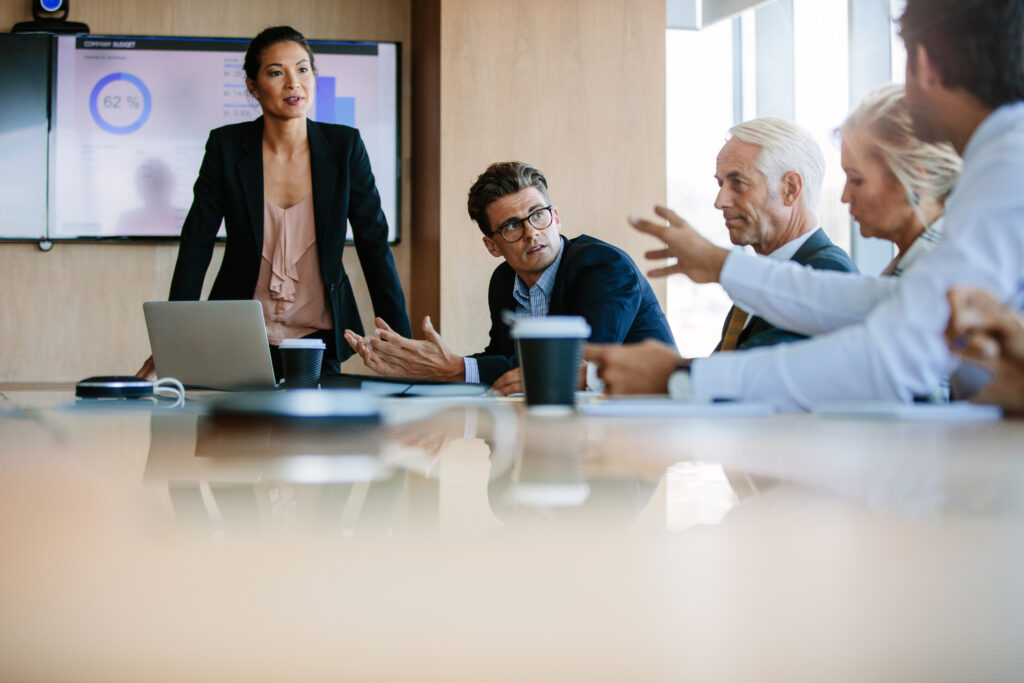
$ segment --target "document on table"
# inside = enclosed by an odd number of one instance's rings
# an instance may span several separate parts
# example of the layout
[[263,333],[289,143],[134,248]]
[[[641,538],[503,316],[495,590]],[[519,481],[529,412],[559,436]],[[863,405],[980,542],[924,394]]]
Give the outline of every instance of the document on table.
[[326,375],[321,378],[321,386],[326,389],[357,389],[376,396],[398,396],[461,397],[486,396],[489,385],[457,382],[447,382],[395,377],[384,377],[346,373],[339,375]]
[[912,421],[989,421],[1002,419],[1002,410],[996,406],[980,405],[962,401],[945,404],[937,403],[909,403],[881,401],[834,401],[821,403],[813,406],[812,411],[817,414],[831,416],[886,419]]
[[649,397],[615,398],[579,404],[578,411],[585,415],[605,417],[673,417],[696,416],[762,416],[775,414],[774,406],[766,403],[746,402],[694,402],[678,400],[666,397]]
[[361,391],[380,396],[452,397],[481,397],[486,396],[488,387],[482,384],[458,383],[415,383],[405,384],[393,382],[367,380],[362,382]]

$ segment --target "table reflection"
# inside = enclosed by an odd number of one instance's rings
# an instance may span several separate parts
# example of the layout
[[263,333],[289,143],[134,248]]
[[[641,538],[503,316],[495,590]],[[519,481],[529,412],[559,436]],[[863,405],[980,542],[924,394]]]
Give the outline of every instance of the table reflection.
[[488,406],[458,406],[412,421],[392,420],[378,426],[307,426],[297,421],[249,421],[198,414],[153,412],[144,481],[165,491],[175,520],[182,525],[219,534],[245,530],[313,527],[352,534],[367,530],[392,533],[409,529],[434,529],[447,533],[485,533],[512,523],[572,523],[633,524],[652,508],[665,512],[664,470],[648,468],[637,473],[607,470],[593,454],[593,423],[580,416],[558,419],[538,417],[501,403]]
[[[881,512],[920,517],[951,515],[1022,514],[1024,472],[1006,457],[961,458],[956,451],[971,440],[971,428],[856,424],[856,440],[840,438],[853,425],[803,416],[799,433],[778,418],[757,427],[775,447],[763,452],[751,448],[751,420],[696,422],[667,428],[660,422],[657,444],[650,441],[645,430],[578,415],[555,419],[537,416],[505,402],[447,406],[431,414],[413,410],[414,420],[394,405],[381,425],[306,425],[299,421],[253,421],[167,411],[153,411],[145,481],[164,490],[177,523],[219,534],[248,529],[321,529],[346,535],[430,530],[458,534],[488,533],[511,524],[557,524],[628,525],[677,533],[695,526],[725,524],[738,508],[757,504],[765,494],[779,489],[817,491],[839,496]],[[826,430],[830,438],[804,438]],[[893,457],[883,444],[901,453]]]

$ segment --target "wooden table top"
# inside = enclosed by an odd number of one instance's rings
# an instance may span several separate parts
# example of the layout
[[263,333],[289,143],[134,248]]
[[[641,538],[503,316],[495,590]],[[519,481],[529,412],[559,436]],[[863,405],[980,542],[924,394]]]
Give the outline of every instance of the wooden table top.
[[684,680],[1010,680],[1024,670],[1024,421],[906,421],[809,415],[654,417],[536,416],[513,399],[381,400],[379,426],[216,418],[210,396],[194,396],[180,409],[143,402],[77,401],[67,386],[0,386],[0,678],[7,680]]

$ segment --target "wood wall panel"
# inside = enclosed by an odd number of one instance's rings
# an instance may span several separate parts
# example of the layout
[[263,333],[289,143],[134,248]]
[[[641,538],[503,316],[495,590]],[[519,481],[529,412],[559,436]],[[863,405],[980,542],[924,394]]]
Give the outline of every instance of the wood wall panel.
[[[517,0],[442,0],[441,31],[441,220],[442,230],[441,263],[442,325],[447,342],[460,353],[483,349],[489,325],[486,292],[490,273],[498,263],[481,245],[481,234],[465,213],[466,192],[479,173],[492,161],[517,159],[537,165],[548,178],[552,202],[558,207],[566,236],[589,234],[624,248],[645,268],[643,254],[653,243],[630,229],[625,220],[630,213],[649,213],[653,204],[665,202],[665,0]],[[657,281],[654,289],[664,301],[664,282]]]
[[[0,344],[0,381],[68,381],[94,374],[133,373],[149,353],[141,302],[166,298],[178,246],[172,245],[58,244],[46,254],[30,244],[0,244]],[[159,2],[148,0],[92,0],[72,3],[72,19],[88,23],[93,33],[108,33],[250,37],[266,26],[289,23],[311,38],[389,40],[402,41],[402,105],[403,169],[410,167],[410,0],[307,0],[303,2],[258,0],[186,0]],[[415,289],[410,288],[410,177],[405,172],[401,189],[403,241],[394,248],[399,274],[410,300]],[[365,325],[372,320],[370,303],[354,250],[347,250],[343,262],[353,281]],[[0,30],[8,30],[15,22],[31,19],[28,0],[0,0]],[[207,287],[211,283],[221,256],[218,252],[208,274]]]
[[439,289],[441,229],[440,202],[441,195],[440,172],[442,166],[440,131],[441,94],[440,81],[441,34],[439,0],[422,0],[413,3],[412,27],[415,56],[413,63],[412,122],[415,150],[412,161],[413,227],[411,264],[412,280],[417,286],[416,296],[410,307],[411,320],[414,333],[421,329],[421,322],[428,314],[435,326],[440,326],[441,294]]

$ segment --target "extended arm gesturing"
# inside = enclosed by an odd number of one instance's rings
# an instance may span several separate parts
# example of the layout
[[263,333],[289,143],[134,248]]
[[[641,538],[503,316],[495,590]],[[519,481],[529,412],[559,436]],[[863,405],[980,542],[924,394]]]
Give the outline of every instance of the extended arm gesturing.
[[737,305],[777,326],[807,335],[818,335],[864,321],[873,309],[895,293],[897,286],[895,279],[832,271],[818,270],[789,261],[777,261],[765,257],[734,251],[727,258],[720,276],[722,286]]

